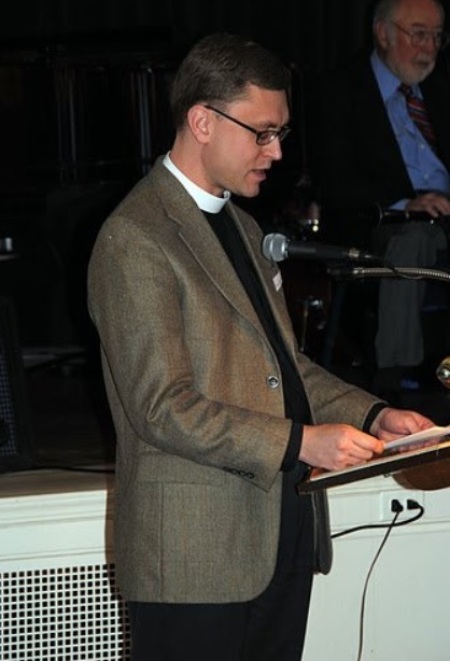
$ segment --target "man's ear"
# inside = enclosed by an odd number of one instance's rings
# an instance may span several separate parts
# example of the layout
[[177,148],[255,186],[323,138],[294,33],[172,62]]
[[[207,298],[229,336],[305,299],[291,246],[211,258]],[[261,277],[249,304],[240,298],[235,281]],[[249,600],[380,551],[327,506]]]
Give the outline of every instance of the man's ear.
[[211,134],[211,114],[207,108],[200,104],[196,104],[190,108],[187,114],[187,122],[192,133],[199,142],[204,143],[208,142]]
[[374,31],[375,41],[378,46],[384,51],[388,48],[390,41],[388,31],[388,26],[386,22],[380,20],[375,22],[374,27]]

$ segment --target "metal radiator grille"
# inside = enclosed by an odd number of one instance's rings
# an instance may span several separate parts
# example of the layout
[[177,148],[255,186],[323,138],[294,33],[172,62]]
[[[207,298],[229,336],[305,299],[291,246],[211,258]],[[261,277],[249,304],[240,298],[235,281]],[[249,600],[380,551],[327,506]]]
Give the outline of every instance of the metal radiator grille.
[[114,565],[100,565],[69,567],[0,573],[0,618],[1,624],[0,657],[3,661],[125,661],[129,658],[130,636],[125,607],[116,590]]

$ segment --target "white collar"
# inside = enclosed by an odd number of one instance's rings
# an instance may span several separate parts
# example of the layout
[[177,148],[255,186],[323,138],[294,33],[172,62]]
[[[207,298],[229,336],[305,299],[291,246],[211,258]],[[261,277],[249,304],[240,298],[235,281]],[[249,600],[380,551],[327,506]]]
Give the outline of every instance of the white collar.
[[170,157],[170,152],[164,156],[163,164],[177,179],[183,186],[196,203],[201,210],[211,213],[219,213],[230,198],[231,194],[229,191],[224,191],[223,197],[218,197],[211,194],[201,188],[185,176],[174,164]]

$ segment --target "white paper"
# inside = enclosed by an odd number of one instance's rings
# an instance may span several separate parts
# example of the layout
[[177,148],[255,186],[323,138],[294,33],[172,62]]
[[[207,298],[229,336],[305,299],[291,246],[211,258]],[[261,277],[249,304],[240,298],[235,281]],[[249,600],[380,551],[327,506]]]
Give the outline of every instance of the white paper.
[[397,449],[405,449],[424,442],[435,439],[437,444],[438,443],[445,438],[450,435],[450,425],[446,426],[434,426],[425,430],[391,441],[385,443],[385,451]]

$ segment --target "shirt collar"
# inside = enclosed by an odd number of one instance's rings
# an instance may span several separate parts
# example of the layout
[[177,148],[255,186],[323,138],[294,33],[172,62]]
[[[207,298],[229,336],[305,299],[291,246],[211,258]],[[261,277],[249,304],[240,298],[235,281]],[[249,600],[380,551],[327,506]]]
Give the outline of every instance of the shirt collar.
[[[371,56],[371,64],[375,76],[384,102],[391,98],[397,91],[402,82],[388,67],[382,60],[376,50],[374,50]],[[419,84],[415,84],[410,86],[416,97],[422,98],[422,93]]]
[[230,198],[231,195],[229,191],[224,191],[223,197],[218,197],[211,194],[201,188],[185,176],[174,164],[170,157],[170,153],[167,153],[164,158],[163,163],[166,168],[172,173],[183,186],[196,203],[201,210],[211,213],[219,213]]
[[396,93],[401,82],[391,71],[382,60],[376,51],[373,51],[371,58],[371,64],[375,76],[384,102],[386,102],[392,95]]

